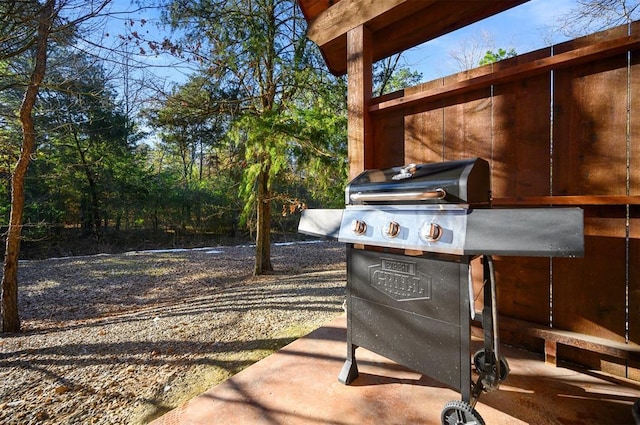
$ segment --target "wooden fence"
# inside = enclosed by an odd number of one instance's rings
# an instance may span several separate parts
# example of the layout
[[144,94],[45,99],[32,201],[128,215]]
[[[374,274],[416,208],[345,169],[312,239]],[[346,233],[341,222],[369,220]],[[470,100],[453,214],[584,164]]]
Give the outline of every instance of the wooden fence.
[[[582,206],[585,214],[585,257],[578,259],[517,258],[496,258],[500,314],[547,328],[570,331],[575,334],[629,346],[640,343],[640,23],[634,23],[430,82],[396,93],[367,101],[371,135],[362,164],[352,163],[352,168],[380,168],[414,162],[420,163],[482,156],[490,162],[494,206]],[[557,352],[547,354],[640,381],[640,373],[634,360],[616,358],[597,348],[585,351],[568,345],[557,346]],[[504,332],[508,341],[542,351],[544,343],[526,332]]]

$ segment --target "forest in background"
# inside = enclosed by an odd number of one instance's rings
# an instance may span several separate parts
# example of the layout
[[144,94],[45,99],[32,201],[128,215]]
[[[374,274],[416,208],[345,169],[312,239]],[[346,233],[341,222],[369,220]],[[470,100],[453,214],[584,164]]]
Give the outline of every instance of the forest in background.
[[[138,9],[159,17],[155,24],[117,11],[117,2],[100,2],[107,6],[86,20],[69,26],[70,14],[88,14],[97,7],[96,2],[66,1],[58,1],[58,20],[48,44],[47,70],[35,106],[36,147],[26,176],[22,257],[43,257],[124,249],[247,240],[256,238],[259,174],[267,171],[268,191],[261,201],[270,203],[270,233],[294,237],[298,211],[306,206],[341,207],[346,176],[346,80],[329,75],[317,47],[305,38],[306,24],[294,0],[194,2],[138,2]],[[34,47],[10,55],[12,46],[29,38],[29,10],[35,17],[41,2],[26,1],[21,8],[4,5],[0,11],[5,26],[0,53],[0,229],[8,224],[11,203],[11,174],[20,152],[22,139],[18,111],[34,60]],[[141,55],[172,55],[175,60],[188,63],[192,70],[185,83],[166,82],[148,73],[139,59]],[[380,63],[376,72],[378,91],[391,91],[417,82],[421,75],[399,67],[397,60]],[[116,18],[125,32],[109,35],[106,24]],[[9,31],[21,28],[24,40],[16,40]]]
[[[89,49],[90,31],[106,30],[93,22],[68,28],[52,37],[48,49],[48,70],[40,89],[34,113],[38,142],[25,181],[23,249],[27,256],[38,245],[40,255],[58,255],[56,245],[63,245],[62,250],[100,250],[112,245],[139,245],[138,238],[157,244],[175,244],[181,234],[200,235],[244,239],[249,237],[253,226],[251,206],[245,207],[252,181],[246,176],[254,161],[247,152],[247,136],[238,134],[241,120],[246,118],[252,95],[232,83],[224,84],[206,62],[182,85],[171,84],[166,87],[142,72],[132,52],[150,46],[159,51],[162,47],[138,36],[140,21],[129,20],[129,35],[120,36],[119,51],[115,58],[101,44]],[[307,202],[330,204],[340,198],[332,188],[343,186],[346,140],[344,94],[344,82],[330,77],[315,66],[292,101],[296,105],[280,115],[282,121],[299,119],[301,113],[325,122],[315,124],[320,134],[315,134],[316,152],[305,150],[292,138],[281,145],[275,153],[287,165],[278,170],[272,194],[274,229],[292,232],[291,213]],[[11,200],[11,172],[21,149],[21,131],[17,113],[33,62],[33,49],[26,49],[23,53],[0,61],[0,226],[8,223]],[[189,52],[178,47],[180,42],[161,38],[177,56],[204,55],[204,50]],[[279,2],[288,20],[300,20],[293,2]],[[308,45],[303,59],[306,66],[317,59],[317,53]],[[5,20],[22,11],[5,9]],[[60,10],[74,5],[68,2]],[[39,2],[32,2],[35,12]],[[294,71],[304,72],[301,65]],[[248,39],[260,34],[247,34]]]
[[[302,207],[342,207],[346,176],[346,80],[330,75],[317,47],[306,38],[306,23],[295,0],[221,0],[211,1],[139,0],[131,3],[118,0],[27,0],[0,3],[0,232],[5,238],[11,209],[11,178],[23,144],[19,110],[35,63],[37,28],[42,8],[51,3],[55,14],[47,41],[47,68],[33,112],[37,140],[24,181],[25,197],[21,256],[43,257],[150,247],[255,240],[258,228],[266,226],[275,236],[295,237],[296,215]],[[584,33],[630,21],[638,9],[638,0],[579,0],[575,9],[557,30]],[[375,96],[417,84],[423,76],[409,68],[396,55],[374,65]],[[515,49],[475,41],[450,53],[462,70],[515,55]],[[150,70],[149,63],[165,61],[162,77]],[[259,205],[269,206],[260,218]],[[176,68],[173,81],[167,68]]]

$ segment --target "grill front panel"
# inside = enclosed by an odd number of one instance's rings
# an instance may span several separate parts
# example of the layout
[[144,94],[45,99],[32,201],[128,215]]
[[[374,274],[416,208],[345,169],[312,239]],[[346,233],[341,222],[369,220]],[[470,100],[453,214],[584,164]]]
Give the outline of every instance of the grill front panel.
[[467,261],[450,261],[434,258],[413,257],[349,248],[347,252],[348,281],[347,311],[351,343],[368,349],[435,379],[458,391],[467,390],[470,378],[470,360],[468,348],[470,317],[468,295],[468,274],[469,266]]

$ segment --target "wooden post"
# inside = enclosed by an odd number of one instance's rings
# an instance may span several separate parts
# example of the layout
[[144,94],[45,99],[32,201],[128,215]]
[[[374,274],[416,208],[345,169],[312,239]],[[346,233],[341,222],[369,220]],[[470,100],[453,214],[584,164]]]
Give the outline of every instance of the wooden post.
[[553,366],[557,366],[557,342],[552,340],[545,340],[545,346],[544,350],[545,356],[545,363]]
[[373,136],[372,123],[368,108],[372,95],[372,34],[363,24],[347,32],[347,65],[348,87],[348,137],[349,179],[352,179],[365,169],[374,167]]

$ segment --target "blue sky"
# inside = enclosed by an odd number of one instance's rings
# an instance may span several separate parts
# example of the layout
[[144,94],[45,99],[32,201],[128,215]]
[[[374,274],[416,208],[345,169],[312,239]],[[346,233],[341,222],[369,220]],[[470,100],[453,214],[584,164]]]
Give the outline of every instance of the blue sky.
[[576,0],[532,0],[502,13],[489,18],[428,42],[409,50],[404,53],[405,65],[423,74],[423,81],[427,81],[455,73],[460,71],[450,53],[453,50],[459,50],[463,44],[468,43],[472,39],[478,39],[483,32],[491,35],[495,44],[492,48],[514,48],[519,55],[566,40],[556,33],[552,34],[550,27],[556,24],[559,17],[569,12],[576,4]]
[[[489,34],[493,40],[492,49],[503,48],[514,48],[519,55],[564,40],[556,32],[553,36],[548,28],[557,23],[557,19],[571,10],[576,4],[576,0],[532,0],[504,12],[406,51],[403,55],[404,65],[422,73],[424,82],[461,71],[449,53],[471,40],[480,38],[482,33]],[[153,57],[139,58],[146,62],[155,74],[167,78],[167,82],[180,83],[186,81],[187,67],[178,66],[166,68],[169,57]],[[142,17],[149,21],[145,28],[141,28],[136,24],[134,30],[154,31],[158,16],[157,11],[148,9],[143,12],[133,13],[131,17],[138,22]],[[114,0],[111,6],[112,11],[129,11],[136,10],[136,6],[131,4],[130,0]],[[124,28],[127,16],[123,14],[120,18],[111,20],[111,32],[120,32]]]

